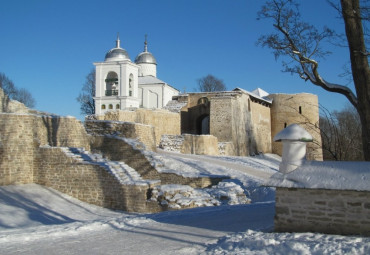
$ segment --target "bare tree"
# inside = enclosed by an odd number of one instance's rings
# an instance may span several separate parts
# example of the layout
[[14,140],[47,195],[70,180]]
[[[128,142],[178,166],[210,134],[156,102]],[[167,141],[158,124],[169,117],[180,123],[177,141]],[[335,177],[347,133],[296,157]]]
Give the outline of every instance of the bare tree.
[[355,109],[350,104],[342,110],[330,112],[323,108],[321,109],[320,124],[320,130],[322,141],[324,160],[363,160],[362,142],[361,135],[361,125],[359,116]]
[[204,77],[197,80],[198,84],[198,89],[202,92],[225,91],[226,89],[226,87],[223,81],[224,80],[219,79],[212,75],[208,74],[208,75]]
[[23,103],[25,105],[30,108],[34,108],[36,103],[30,92],[23,88],[19,89],[16,89],[16,91],[13,97],[13,99]]
[[355,88],[355,93],[348,86],[327,82],[319,72],[319,64],[318,59],[321,59],[330,53],[330,52],[322,48],[321,43],[327,39],[332,38],[336,35],[334,31],[325,27],[320,31],[315,27],[301,20],[298,4],[291,0],[272,0],[265,3],[258,14],[258,18],[265,18],[273,20],[273,25],[277,32],[260,37],[258,43],[263,46],[271,48],[276,58],[283,56],[287,56],[290,62],[283,62],[286,71],[298,74],[299,77],[330,92],[338,93],[344,95],[355,108],[359,114],[362,130],[363,151],[365,160],[370,161],[370,69],[368,63],[368,58],[369,54],[366,47],[362,21],[369,20],[361,14],[361,10],[369,10],[368,1],[366,0],[361,1],[364,6],[360,7],[360,0],[341,0],[339,6],[345,27],[346,34],[345,38],[349,49],[352,76]]
[[30,108],[36,107],[35,106],[36,102],[29,91],[23,88],[19,89],[15,86],[13,82],[4,74],[0,72],[0,86],[10,99],[15,100],[16,100],[22,103],[26,106]]
[[84,83],[80,93],[78,97],[76,99],[80,104],[80,108],[81,114],[92,115],[90,114],[95,114],[95,105],[93,97],[95,96],[95,69],[94,69],[90,71],[90,72],[86,77],[85,83]]
[[4,74],[2,73],[0,73],[0,86],[3,90],[6,95],[10,98],[16,93],[16,89],[13,82]]

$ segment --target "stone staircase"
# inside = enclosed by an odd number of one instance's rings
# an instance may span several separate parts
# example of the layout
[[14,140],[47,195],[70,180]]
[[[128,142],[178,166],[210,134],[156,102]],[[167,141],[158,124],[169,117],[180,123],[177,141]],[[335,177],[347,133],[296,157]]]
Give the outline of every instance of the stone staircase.
[[143,179],[141,175],[134,169],[128,165],[123,162],[119,161],[112,161],[103,157],[101,154],[91,153],[87,151],[82,148],[78,148],[64,147],[63,150],[66,155],[78,161],[86,163],[98,164],[106,168],[108,172],[117,178],[121,184],[148,184],[151,186],[155,184],[160,184],[160,181],[156,180],[151,180]]

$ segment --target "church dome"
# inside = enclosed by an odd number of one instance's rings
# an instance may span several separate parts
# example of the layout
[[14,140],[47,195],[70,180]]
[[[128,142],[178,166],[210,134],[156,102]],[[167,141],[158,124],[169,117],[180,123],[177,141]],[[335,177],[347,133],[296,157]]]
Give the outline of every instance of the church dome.
[[144,47],[144,51],[139,54],[135,59],[135,63],[138,64],[153,64],[157,65],[157,63],[155,58],[149,51],[148,53],[147,46],[147,40],[145,37]]
[[149,52],[143,52],[141,53],[136,57],[135,62],[137,64],[146,63],[153,64],[157,64],[156,61],[155,57]]
[[130,60],[130,58],[126,50],[121,48],[120,45],[120,40],[118,36],[116,42],[116,47],[107,52],[107,53],[105,56],[105,61],[115,61],[126,60]]

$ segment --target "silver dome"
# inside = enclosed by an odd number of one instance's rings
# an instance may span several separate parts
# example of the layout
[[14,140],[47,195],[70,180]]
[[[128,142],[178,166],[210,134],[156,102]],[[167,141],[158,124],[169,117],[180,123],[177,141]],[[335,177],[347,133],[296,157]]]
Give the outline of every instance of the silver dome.
[[105,57],[105,61],[115,61],[126,60],[130,60],[129,56],[126,50],[122,49],[120,46],[120,42],[119,35],[117,35],[116,46],[116,47],[112,49],[107,53]]
[[158,65],[157,64],[155,57],[149,52],[148,53],[148,48],[147,35],[145,35],[144,50],[143,52],[138,55],[135,59],[135,63],[138,64],[145,63]]
[[145,63],[154,64],[156,65],[157,63],[155,57],[149,52],[143,52],[141,53],[136,57],[135,62],[137,64]]
[[116,60],[123,60],[130,59],[129,55],[128,55],[127,51],[121,48],[113,48],[107,53],[105,57],[105,61]]

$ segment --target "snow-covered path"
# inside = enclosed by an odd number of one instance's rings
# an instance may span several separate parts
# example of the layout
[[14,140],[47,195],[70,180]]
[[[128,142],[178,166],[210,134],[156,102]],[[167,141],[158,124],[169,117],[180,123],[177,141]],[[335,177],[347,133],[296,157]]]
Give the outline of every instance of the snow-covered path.
[[206,156],[191,154],[181,154],[173,152],[170,152],[157,149],[158,154],[173,158],[177,158],[188,159],[195,161],[201,161],[220,166],[230,169],[236,170],[244,173],[256,179],[258,179],[262,181],[266,181],[276,172],[270,171],[260,171],[248,166],[228,161],[222,160],[217,157]]
[[[273,226],[274,208],[274,189],[267,187],[259,187],[263,178],[277,171],[279,160],[272,155],[261,155],[254,157],[222,157],[200,156],[183,155],[175,154],[155,154],[162,158],[161,162],[168,164],[166,170],[178,172],[187,175],[207,174],[230,175],[243,184],[245,190],[256,203],[240,205],[197,208],[179,211],[170,211],[157,214],[131,214],[110,210],[87,204],[54,190],[33,184],[0,187],[0,254],[72,254],[193,254],[323,254],[370,254],[370,238],[354,236],[341,236],[310,233],[269,233]],[[254,171],[247,170],[248,174],[243,171],[251,166]]]
[[[1,187],[2,195],[2,205],[0,209],[0,220],[3,224],[0,230],[0,246],[1,254],[83,254],[87,252],[91,254],[196,254],[206,249],[209,242],[214,242],[221,236],[247,229],[271,229],[273,224],[274,206],[272,202],[234,206],[212,207],[199,208],[181,211],[173,211],[156,214],[129,214],[112,211],[86,204],[55,191],[38,185],[29,185]],[[21,215],[17,217],[13,214],[18,211]],[[29,194],[26,198],[22,193]],[[69,219],[64,222],[60,222],[63,219]],[[25,198],[27,202],[22,202]],[[13,225],[9,226],[10,221]]]

